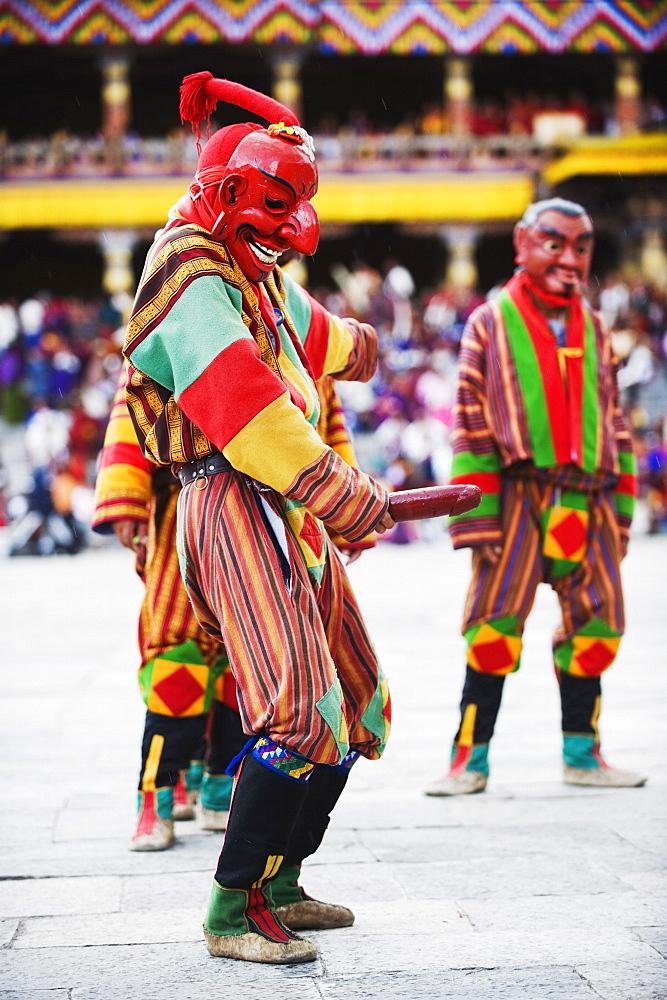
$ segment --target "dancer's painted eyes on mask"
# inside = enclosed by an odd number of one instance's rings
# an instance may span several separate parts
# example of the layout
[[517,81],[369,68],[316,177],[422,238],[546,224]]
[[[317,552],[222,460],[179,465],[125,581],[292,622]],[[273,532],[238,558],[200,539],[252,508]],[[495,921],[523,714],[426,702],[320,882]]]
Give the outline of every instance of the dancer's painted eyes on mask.
[[282,200],[271,198],[267,196],[265,199],[265,205],[268,210],[277,214],[285,213],[288,209],[288,206],[286,202]]

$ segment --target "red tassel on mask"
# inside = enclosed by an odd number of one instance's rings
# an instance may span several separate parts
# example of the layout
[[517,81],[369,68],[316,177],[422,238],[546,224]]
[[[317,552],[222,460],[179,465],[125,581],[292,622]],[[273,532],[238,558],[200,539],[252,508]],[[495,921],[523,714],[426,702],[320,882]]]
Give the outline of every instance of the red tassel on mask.
[[201,139],[200,124],[204,119],[207,123],[207,138],[210,130],[210,117],[217,104],[217,97],[207,95],[206,86],[207,82],[213,79],[213,75],[208,71],[203,71],[185,76],[180,89],[180,113],[181,121],[190,123],[196,135],[198,148]]
[[198,138],[200,137],[199,127],[202,120],[207,120],[207,136],[210,125],[210,117],[219,100],[235,105],[261,117],[270,123],[282,122],[287,125],[298,126],[299,122],[294,113],[280,103],[265,95],[232,81],[215,78],[208,70],[185,76],[181,86],[180,114],[182,122],[190,122]]

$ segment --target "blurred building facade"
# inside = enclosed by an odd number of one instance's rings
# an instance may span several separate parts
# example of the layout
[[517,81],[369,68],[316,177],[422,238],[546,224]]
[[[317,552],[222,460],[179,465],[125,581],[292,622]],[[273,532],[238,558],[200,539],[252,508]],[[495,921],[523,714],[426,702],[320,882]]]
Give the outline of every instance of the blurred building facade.
[[[196,0],[185,5],[174,0],[35,3],[0,0],[2,119],[0,123],[0,274],[15,286],[32,279],[20,262],[27,252],[37,263],[58,245],[62,262],[72,259],[86,288],[131,289],[149,237],[192,176],[196,153],[191,137],[180,127],[176,106],[181,76],[205,68],[270,93],[295,110],[316,139],[322,178],[317,205],[323,224],[322,246],[311,268],[312,281],[322,283],[341,251],[379,266],[385,256],[411,257],[420,286],[435,286],[443,280],[490,286],[507,275],[496,259],[509,253],[511,224],[534,197],[558,192],[582,199],[595,214],[603,265],[631,271],[649,268],[653,276],[665,281],[664,214],[667,167],[667,2],[575,0],[556,4],[542,0],[433,0],[429,2],[334,2],[330,0]],[[220,110],[217,125],[240,118],[235,109]],[[54,281],[68,283],[56,265]]]
[[[321,182],[316,201],[323,235],[315,258],[301,263],[300,279],[333,311],[366,319],[378,328],[382,345],[379,372],[371,385],[348,387],[344,401],[364,466],[396,489],[447,481],[457,342],[471,310],[509,277],[513,266],[512,229],[529,202],[555,194],[584,203],[594,218],[597,239],[590,296],[606,315],[625,372],[620,381],[637,436],[654,531],[667,528],[667,0],[387,0],[129,0],[0,0],[0,431],[0,528],[4,498],[30,489],[2,468],[46,469],[66,516],[72,507],[84,523],[99,443],[115,384],[125,314],[153,234],[188,185],[196,166],[196,142],[178,119],[178,89],[183,75],[205,69],[270,94],[297,112],[316,143]],[[26,442],[45,426],[65,428],[67,440],[43,461],[32,460]],[[218,105],[213,127],[248,118],[236,108]]]

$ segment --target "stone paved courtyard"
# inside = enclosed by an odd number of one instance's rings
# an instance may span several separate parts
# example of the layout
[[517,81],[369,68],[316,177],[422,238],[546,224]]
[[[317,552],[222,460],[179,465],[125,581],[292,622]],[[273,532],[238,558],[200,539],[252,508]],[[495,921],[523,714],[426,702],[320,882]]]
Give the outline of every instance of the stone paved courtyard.
[[550,636],[558,617],[555,596],[542,586],[527,629],[522,671],[509,679],[491,756],[492,776],[487,793],[453,800],[426,798],[422,788],[443,771],[457,720],[465,648],[457,628],[468,577],[468,554],[454,553],[445,537],[404,547],[382,544],[349,570],[391,683],[394,702],[394,732],[383,761],[357,765],[321,850],[306,864],[304,883],[311,894],[352,906],[358,916],[354,927],[309,935],[320,949],[321,961],[289,969],[209,958],[200,932],[220,836],[178,823],[178,844],[161,854],[131,854],[125,846],[132,827],[143,708],[135,682],[135,626],[141,591],[127,552],[112,546],[73,557],[0,559],[2,648],[1,755],[3,810],[0,846],[0,1000],[392,1000],[547,1000],[656,1000],[667,997],[666,861],[667,851],[667,537],[636,536],[624,569],[629,627],[617,661],[604,681],[603,748],[610,763],[650,774],[645,789],[595,790],[562,785],[557,691],[550,663]]

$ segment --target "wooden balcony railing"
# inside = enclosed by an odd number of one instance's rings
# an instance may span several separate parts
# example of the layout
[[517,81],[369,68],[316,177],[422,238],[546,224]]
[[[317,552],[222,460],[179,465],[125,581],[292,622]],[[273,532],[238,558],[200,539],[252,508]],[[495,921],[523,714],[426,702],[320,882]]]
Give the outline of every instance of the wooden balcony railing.
[[[540,170],[565,148],[542,143],[529,136],[454,137],[447,135],[416,135],[398,133],[314,135],[319,168],[324,173],[375,173],[391,171],[418,172]],[[49,138],[39,137],[13,142],[0,139],[0,179],[9,180],[71,179],[82,178],[191,176],[196,169],[197,155],[194,139],[188,134],[174,137],[141,138],[130,135],[118,140],[77,137],[62,133]]]

